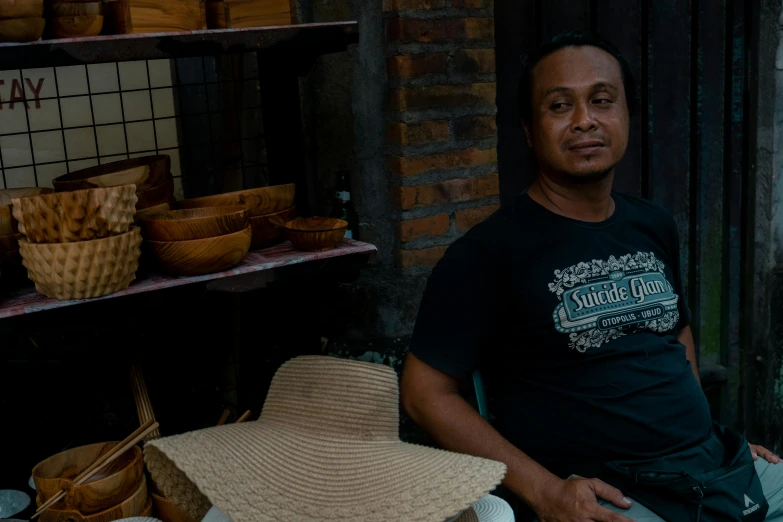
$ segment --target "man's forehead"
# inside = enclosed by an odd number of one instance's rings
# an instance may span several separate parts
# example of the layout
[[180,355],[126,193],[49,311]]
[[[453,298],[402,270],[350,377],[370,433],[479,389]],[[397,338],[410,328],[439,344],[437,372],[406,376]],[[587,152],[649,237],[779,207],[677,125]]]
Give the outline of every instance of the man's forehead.
[[540,92],[548,92],[553,89],[562,88],[577,89],[599,85],[620,87],[622,83],[622,72],[619,62],[609,53],[599,48],[590,46],[569,47],[558,50],[542,59],[533,69],[533,75],[534,90]]

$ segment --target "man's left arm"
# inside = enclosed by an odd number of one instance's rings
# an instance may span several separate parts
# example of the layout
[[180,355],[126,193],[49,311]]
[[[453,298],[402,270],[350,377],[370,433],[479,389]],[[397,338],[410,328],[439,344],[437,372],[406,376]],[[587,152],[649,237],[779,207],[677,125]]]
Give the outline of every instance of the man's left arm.
[[680,330],[678,337],[679,342],[686,348],[686,358],[691,364],[692,370],[697,381],[701,385],[700,377],[696,357],[695,344],[690,326],[687,326]]
[[[695,344],[690,326],[687,326],[679,331],[678,338],[679,342],[686,348],[686,358],[691,364],[692,370],[697,381],[701,384],[696,358]],[[760,456],[772,464],[780,463],[781,459],[771,451],[759,445],[749,444],[754,461]]]

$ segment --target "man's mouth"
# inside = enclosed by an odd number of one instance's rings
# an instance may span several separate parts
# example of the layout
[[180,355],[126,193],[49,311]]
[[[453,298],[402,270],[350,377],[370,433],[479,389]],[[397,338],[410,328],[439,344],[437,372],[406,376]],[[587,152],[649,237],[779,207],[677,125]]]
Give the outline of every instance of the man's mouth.
[[580,153],[584,154],[588,154],[593,153],[599,150],[605,146],[604,142],[597,140],[586,140],[569,146],[569,150]]

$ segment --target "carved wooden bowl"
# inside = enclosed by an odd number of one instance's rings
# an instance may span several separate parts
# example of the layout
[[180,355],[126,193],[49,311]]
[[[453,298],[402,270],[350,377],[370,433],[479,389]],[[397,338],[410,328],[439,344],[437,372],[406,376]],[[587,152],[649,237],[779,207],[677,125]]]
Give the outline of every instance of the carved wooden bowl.
[[142,240],[139,228],[133,228],[128,233],[101,239],[71,243],[37,244],[23,240],[19,241],[20,251],[28,276],[35,284],[36,290],[48,297],[61,300],[95,298],[126,289],[135,278]]
[[29,197],[43,194],[49,194],[53,192],[53,189],[44,187],[32,187],[28,188],[24,188],[0,190],[0,236],[10,235],[18,232],[18,224],[13,215],[12,208],[13,210],[12,199],[17,198]]
[[46,23],[45,18],[17,18],[13,19],[0,19],[0,42],[29,42],[39,40],[43,34]]
[[176,201],[172,199],[171,201],[150,207],[140,210],[137,209],[135,217],[135,223],[140,226],[142,218],[150,216],[155,214],[172,210],[176,210]]
[[285,224],[286,237],[290,240],[294,247],[300,250],[309,251],[326,251],[335,247],[343,238],[346,232],[348,224],[346,221],[334,218],[314,217],[309,218],[300,218],[290,221]]
[[153,259],[156,266],[160,271],[171,275],[182,276],[191,276],[219,272],[230,268],[240,263],[250,249],[252,234],[251,226],[247,226],[244,230],[230,234],[215,237],[185,241],[162,242],[158,241],[145,241],[145,252]]
[[124,233],[128,231],[133,223],[137,198],[135,185],[125,185],[120,187],[100,188],[68,192],[47,194],[13,200],[13,216],[18,222],[19,231],[25,235],[31,243],[64,243],[96,239]]
[[57,454],[42,461],[33,468],[32,475],[40,502],[45,502],[64,489],[68,491],[64,499],[56,503],[53,508],[63,510],[76,510],[83,514],[88,514],[100,512],[120,504],[134,493],[142,483],[144,474],[142,450],[137,446],[123,454],[106,469],[96,474],[86,483],[79,485],[72,483],[75,477],[99,458],[118,444],[118,442],[108,442],[76,447]]
[[153,241],[183,241],[221,236],[244,230],[248,225],[248,211],[243,207],[209,207],[168,211],[141,218],[145,239]]
[[41,522],[113,522],[124,518],[140,516],[147,517],[152,516],[152,503],[149,497],[145,478],[142,477],[141,483],[135,491],[125,500],[118,504],[103,511],[91,514],[84,514],[77,510],[49,508],[40,515]]
[[43,0],[0,0],[0,19],[29,18],[43,18],[44,10]]
[[276,213],[259,216],[251,217],[250,220],[253,232],[253,236],[251,246],[252,249],[268,248],[281,242],[285,239],[285,223],[296,218],[296,206]]
[[100,35],[104,22],[104,17],[101,15],[77,15],[75,16],[62,16],[54,17],[49,19],[49,29],[52,35],[58,38],[65,38],[88,37]]
[[248,209],[251,217],[279,212],[294,206],[295,188],[294,183],[284,185],[277,185],[215,195],[185,200],[179,202],[181,208],[193,208],[227,206],[242,206]]
[[101,15],[104,13],[103,2],[99,1],[85,1],[79,2],[55,1],[48,5],[47,11],[54,17],[73,16],[96,15]]
[[57,192],[80,190],[92,188],[133,184],[137,185],[137,190],[142,191],[165,183],[170,177],[171,160],[169,155],[153,155],[104,164],[72,172],[57,178],[52,183]]
[[175,187],[173,178],[169,177],[168,180],[159,185],[142,190],[137,190],[136,194],[138,198],[136,206],[136,210],[145,210],[151,207],[159,206],[172,200],[173,199]]

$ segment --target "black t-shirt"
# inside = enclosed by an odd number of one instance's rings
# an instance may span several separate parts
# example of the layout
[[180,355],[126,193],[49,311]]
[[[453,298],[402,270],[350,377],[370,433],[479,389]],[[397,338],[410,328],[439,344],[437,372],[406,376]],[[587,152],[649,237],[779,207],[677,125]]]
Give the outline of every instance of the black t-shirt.
[[491,413],[499,433],[558,476],[591,473],[602,461],[660,456],[703,441],[711,431],[710,410],[677,336],[691,318],[681,290],[677,224],[666,210],[651,202],[613,192],[616,208],[610,219],[597,223],[577,221],[552,213],[524,194],[512,205],[502,208],[451,245],[429,278],[409,348],[418,359],[458,379],[466,379],[478,367],[495,399]]

